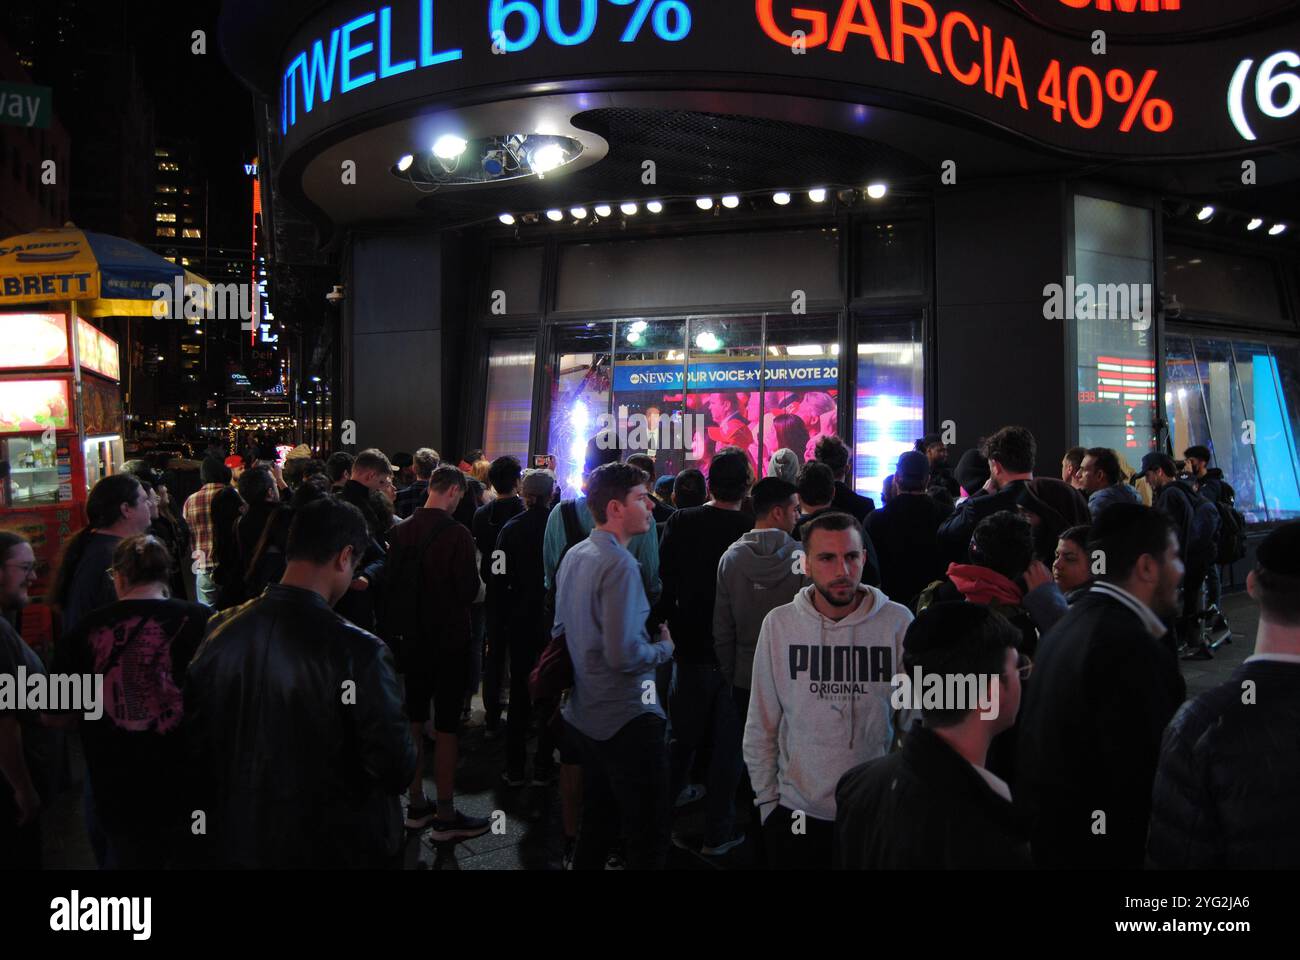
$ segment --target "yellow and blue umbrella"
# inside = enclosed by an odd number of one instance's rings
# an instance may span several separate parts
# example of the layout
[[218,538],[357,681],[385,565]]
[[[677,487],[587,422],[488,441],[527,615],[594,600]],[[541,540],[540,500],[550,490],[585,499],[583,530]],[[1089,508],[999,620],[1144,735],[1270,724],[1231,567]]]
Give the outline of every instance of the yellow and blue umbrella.
[[79,301],[78,313],[86,317],[130,316],[156,317],[155,306],[161,299],[154,290],[161,285],[171,288],[196,284],[207,290],[207,281],[140,245],[123,238],[67,227],[39,230],[0,241],[0,308],[61,301]]

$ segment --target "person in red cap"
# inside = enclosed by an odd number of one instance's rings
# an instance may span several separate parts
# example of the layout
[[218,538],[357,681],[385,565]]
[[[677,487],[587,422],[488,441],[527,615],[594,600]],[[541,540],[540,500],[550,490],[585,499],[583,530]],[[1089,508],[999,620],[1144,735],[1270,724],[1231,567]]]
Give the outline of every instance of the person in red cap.
[[225,458],[225,466],[229,468],[231,472],[232,481],[237,481],[245,468],[244,456],[238,454],[234,454]]

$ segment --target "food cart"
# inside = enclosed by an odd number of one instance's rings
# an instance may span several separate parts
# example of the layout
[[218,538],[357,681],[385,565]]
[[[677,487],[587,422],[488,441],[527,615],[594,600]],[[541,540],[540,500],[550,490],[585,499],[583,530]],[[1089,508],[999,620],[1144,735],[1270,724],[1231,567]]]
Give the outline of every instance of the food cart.
[[158,316],[152,292],[157,284],[204,281],[137,245],[121,239],[70,229],[38,231],[0,242],[0,529],[18,533],[31,541],[37,560],[38,580],[31,592],[32,602],[23,612],[20,629],[30,645],[39,650],[51,641],[51,612],[41,600],[49,589],[64,542],[86,523],[85,501],[96,481],[120,469],[123,462],[123,411],[119,344],[91,322],[106,316]]

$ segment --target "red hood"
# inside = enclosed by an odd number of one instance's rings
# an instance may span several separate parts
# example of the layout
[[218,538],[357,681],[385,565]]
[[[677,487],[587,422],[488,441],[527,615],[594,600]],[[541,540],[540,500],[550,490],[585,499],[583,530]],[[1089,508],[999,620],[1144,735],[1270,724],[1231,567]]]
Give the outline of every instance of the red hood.
[[1023,592],[1015,583],[999,573],[989,568],[970,564],[961,564],[953,563],[948,567],[947,576],[968,601],[983,604],[987,604],[995,600],[1006,605],[1020,605],[1023,598]]

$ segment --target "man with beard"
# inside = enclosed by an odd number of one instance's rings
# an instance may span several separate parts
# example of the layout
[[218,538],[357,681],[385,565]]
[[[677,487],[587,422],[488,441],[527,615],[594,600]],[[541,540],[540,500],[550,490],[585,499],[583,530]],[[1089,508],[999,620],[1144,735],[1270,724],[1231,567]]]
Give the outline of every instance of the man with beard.
[[877,588],[860,583],[864,554],[861,525],[849,514],[826,511],[806,523],[803,533],[807,572],[814,584],[799,591],[792,602],[773,609],[763,621],[754,656],[751,693],[742,749],[759,807],[769,865],[777,869],[830,869],[832,862],[836,783],[848,769],[886,754],[894,735],[890,702],[892,678],[901,666],[903,638],[913,615]]
[[1105,570],[1090,589],[1040,641],[1034,675],[1021,713],[1017,797],[1037,819],[1031,846],[1039,868],[1142,868],[1152,792],[1163,731],[1185,697],[1185,687],[1173,649],[1163,641],[1165,622],[1179,610],[1178,589],[1184,573],[1176,531],[1166,515],[1139,504],[1113,504],[1098,518],[1087,543],[1090,555],[1105,557]]

